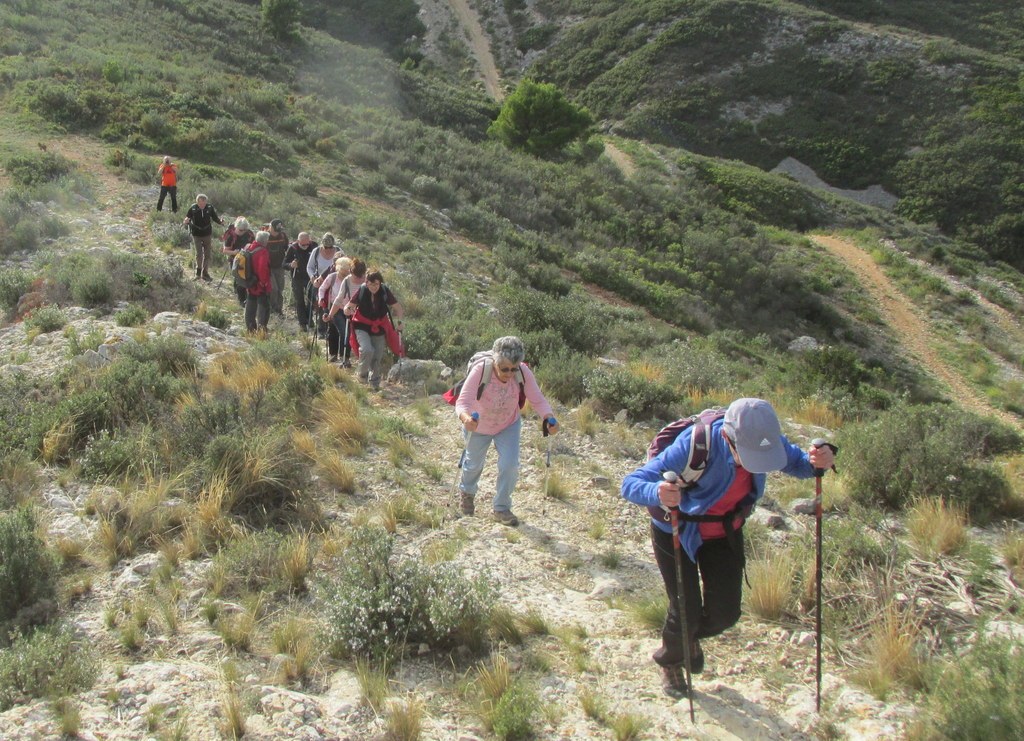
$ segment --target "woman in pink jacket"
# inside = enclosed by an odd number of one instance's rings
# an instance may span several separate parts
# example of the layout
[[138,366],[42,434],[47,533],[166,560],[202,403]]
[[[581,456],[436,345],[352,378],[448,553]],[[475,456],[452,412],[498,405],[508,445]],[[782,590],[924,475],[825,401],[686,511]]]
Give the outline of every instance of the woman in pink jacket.
[[267,246],[270,237],[270,233],[266,231],[258,231],[254,241],[244,249],[249,255],[251,270],[256,279],[254,284],[246,289],[247,296],[244,306],[244,316],[246,327],[249,332],[266,331],[270,312],[270,297],[272,290],[272,284],[269,253]]
[[557,434],[558,428],[551,407],[541,391],[532,372],[524,363],[525,351],[522,341],[518,337],[508,336],[495,341],[489,358],[483,359],[473,365],[463,385],[456,403],[456,412],[463,425],[466,445],[460,485],[462,513],[468,515],[474,514],[475,496],[489,446],[493,442],[498,454],[498,471],[495,496],[493,500],[493,514],[496,521],[509,526],[519,525],[518,519],[512,511],[511,495],[518,479],[520,452],[521,407],[527,399],[541,418],[550,435]]

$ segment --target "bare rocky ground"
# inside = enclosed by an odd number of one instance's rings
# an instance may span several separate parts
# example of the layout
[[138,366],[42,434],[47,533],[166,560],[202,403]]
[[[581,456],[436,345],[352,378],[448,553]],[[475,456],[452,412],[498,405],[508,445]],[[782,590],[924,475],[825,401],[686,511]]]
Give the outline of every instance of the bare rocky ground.
[[[696,725],[689,722],[687,703],[664,696],[650,655],[660,641],[655,631],[641,627],[617,600],[659,588],[644,513],[618,496],[619,481],[641,461],[650,432],[620,423],[600,423],[591,437],[576,430],[577,410],[557,409],[566,433],[553,440],[552,469],[563,481],[567,494],[559,500],[544,496],[545,447],[534,419],[524,426],[522,471],[514,506],[524,524],[512,530],[483,517],[459,518],[450,490],[461,443],[450,408],[434,396],[425,435],[416,437],[415,463],[395,472],[384,449],[372,449],[354,463],[359,469],[357,495],[347,500],[324,497],[325,515],[343,531],[359,511],[387,501],[403,490],[415,490],[446,513],[438,528],[399,526],[398,552],[418,556],[434,543],[455,543],[455,560],[471,578],[490,580],[498,589],[501,603],[518,613],[537,612],[554,631],[500,649],[516,672],[530,671],[537,679],[544,708],[538,738],[605,739],[613,732],[587,716],[579,697],[587,691],[603,699],[611,713],[638,714],[646,723],[641,739],[795,739],[825,736],[854,739],[898,738],[915,710],[897,699],[882,704],[849,683],[849,670],[826,642],[823,715],[815,714],[813,623],[806,617],[791,625],[765,624],[747,614],[729,633],[705,643],[708,669],[695,680]],[[386,716],[365,706],[352,665],[322,659],[305,687],[277,680],[278,663],[264,631],[248,654],[230,650],[202,615],[210,558],[182,562],[175,573],[181,585],[176,627],[152,627],[138,652],[125,652],[105,619],[107,611],[149,593],[162,556],[151,551],[110,567],[94,566],[88,593],[67,610],[70,623],[103,657],[94,687],[74,698],[81,711],[80,739],[222,738],[228,673],[235,673],[243,702],[247,739],[369,739],[383,737]],[[461,653],[450,656],[421,645],[397,665],[389,687],[394,700],[418,699],[425,707],[423,739],[468,741],[490,737],[464,688],[472,682],[474,659]],[[71,321],[81,335],[97,328],[111,339],[99,358],[69,361],[60,331],[28,342],[21,323],[0,329],[0,372],[51,373],[67,362],[103,363],[120,341],[135,341],[108,316],[70,308]],[[122,218],[121,213],[143,214],[156,197],[155,189],[126,187],[119,193],[107,192],[99,205],[69,217],[74,247],[145,250],[151,236],[146,220]],[[45,470],[43,493],[45,527],[52,539],[95,540],[98,521],[86,503],[101,492],[56,470]],[[59,737],[52,703],[39,699],[0,713],[0,739],[42,739]],[[145,331],[180,332],[206,357],[244,345],[236,331],[222,332],[183,315],[155,316]],[[368,401],[384,414],[415,417],[410,404],[423,391],[389,383]],[[809,516],[776,512],[774,538],[814,526]],[[792,439],[803,442],[824,432],[788,424]],[[445,473],[440,483],[425,474],[420,463],[440,464]],[[317,605],[307,598],[292,607],[316,618]],[[481,500],[493,484],[493,459],[484,475]],[[187,260],[186,249],[169,258]]]

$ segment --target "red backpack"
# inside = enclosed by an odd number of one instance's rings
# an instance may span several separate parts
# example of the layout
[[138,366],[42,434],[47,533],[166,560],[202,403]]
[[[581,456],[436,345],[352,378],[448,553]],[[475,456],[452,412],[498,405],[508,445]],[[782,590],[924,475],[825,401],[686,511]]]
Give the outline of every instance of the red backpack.
[[[678,472],[680,489],[694,486],[706,469],[710,451],[711,437],[711,427],[714,422],[724,417],[726,410],[722,408],[711,408],[694,415],[677,420],[663,427],[652,440],[647,450],[647,459],[651,460],[672,444],[685,429],[693,427],[690,446],[685,466],[682,471]],[[657,519],[664,519],[667,511],[660,505],[648,507],[650,514]]]

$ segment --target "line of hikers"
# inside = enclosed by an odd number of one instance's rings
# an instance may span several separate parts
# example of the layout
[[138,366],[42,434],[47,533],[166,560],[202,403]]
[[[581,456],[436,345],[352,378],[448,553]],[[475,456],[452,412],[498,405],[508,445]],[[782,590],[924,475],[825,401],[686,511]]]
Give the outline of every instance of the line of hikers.
[[[742,526],[765,491],[766,474],[775,470],[801,479],[819,475],[834,464],[834,447],[813,445],[805,451],[787,440],[772,405],[761,399],[741,397],[724,409],[709,410],[669,425],[652,441],[648,462],[623,479],[621,497],[650,510],[652,547],[669,599],[661,646],[652,657],[663,673],[663,688],[674,698],[689,692],[689,672],[700,673],[706,664],[699,640],[721,633],[739,620],[745,557]],[[222,252],[229,261],[239,302],[244,306],[247,330],[266,329],[271,310],[283,315],[284,272],[290,271],[295,316],[301,331],[314,331],[326,340],[330,361],[347,365],[349,347],[360,358],[359,379],[377,389],[381,382],[380,366],[386,347],[401,357],[402,307],[377,270],[369,270],[362,258],[346,256],[331,233],[325,233],[318,244],[304,231],[291,243],[279,218],[254,233],[246,217],[238,217],[224,234]],[[478,352],[468,363],[466,377],[445,395],[461,424],[464,443],[457,482],[462,515],[474,516],[479,482],[491,443],[498,455],[496,485],[491,507],[494,519],[503,525],[519,525],[511,503],[520,468],[521,411],[527,400],[540,417],[544,435],[557,434],[560,426],[525,359],[526,349],[518,336],[499,337],[489,351]],[[186,217],[196,248],[196,279],[209,281],[212,223],[224,224],[202,193]],[[238,279],[239,255],[249,271],[248,282]]]
[[[250,332],[266,331],[271,313],[284,316],[284,287],[290,275],[291,294],[299,332],[315,332],[314,338],[326,339],[329,362],[339,362],[348,368],[350,354],[359,359],[358,378],[376,390],[382,384],[381,363],[388,348],[401,358],[405,354],[401,339],[403,307],[387,285],[381,270],[369,269],[362,258],[345,256],[332,233],[325,233],[317,244],[306,231],[300,232],[295,241],[290,241],[282,219],[274,219],[259,230],[254,230],[246,217],[238,216],[223,233],[221,252],[227,260],[225,276],[230,273],[237,300],[243,308],[246,329]],[[195,280],[211,281],[213,224],[225,224],[205,194],[198,194],[183,221],[191,234],[195,251]]]

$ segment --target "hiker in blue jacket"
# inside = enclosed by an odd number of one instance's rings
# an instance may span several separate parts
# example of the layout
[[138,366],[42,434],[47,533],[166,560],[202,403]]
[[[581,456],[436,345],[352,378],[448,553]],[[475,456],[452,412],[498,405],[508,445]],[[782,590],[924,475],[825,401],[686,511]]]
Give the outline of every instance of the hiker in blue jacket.
[[[812,478],[816,468],[827,469],[833,465],[834,453],[828,445],[803,451],[782,435],[780,423],[771,405],[762,399],[742,398],[733,402],[722,417],[711,422],[706,469],[692,486],[683,488],[662,478],[666,471],[681,473],[686,467],[695,425],[684,429],[676,439],[645,465],[626,477],[622,484],[622,496],[633,503],[649,507],[679,508],[679,529],[682,552],[682,579],[693,674],[702,672],[705,660],[698,640],[717,635],[736,623],[740,617],[743,573],[745,562],[742,527],[754,504],[764,495],[767,472],[778,471],[799,478]],[[686,692],[682,622],[678,609],[677,576],[670,518],[659,509],[651,528],[654,554],[669,597],[669,609],[662,632],[662,645],[651,657],[662,669],[666,694],[681,698]]]

